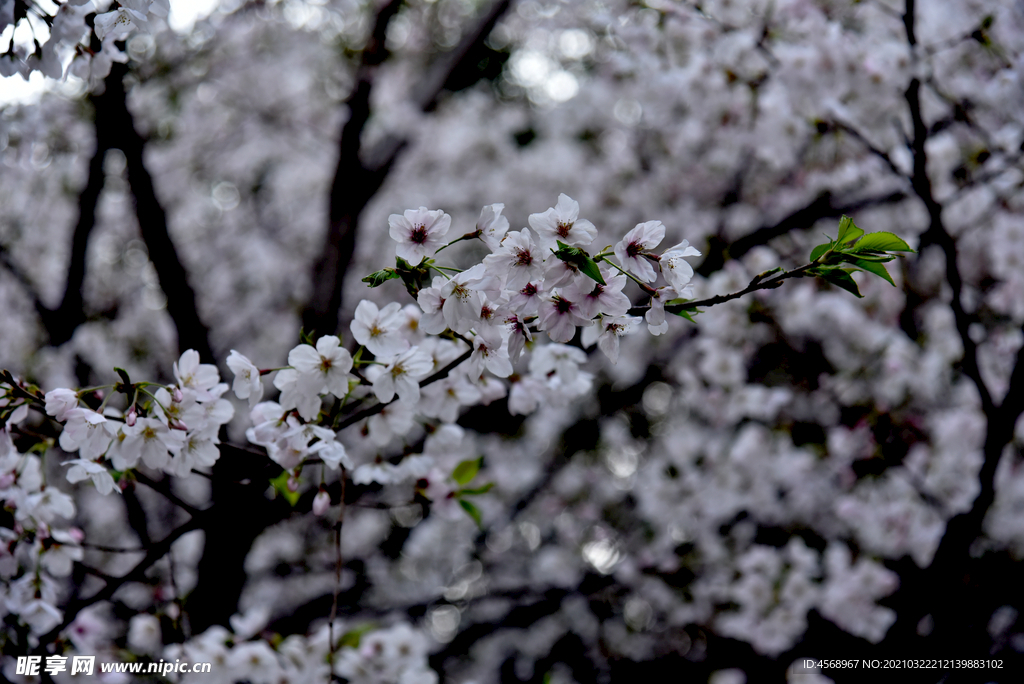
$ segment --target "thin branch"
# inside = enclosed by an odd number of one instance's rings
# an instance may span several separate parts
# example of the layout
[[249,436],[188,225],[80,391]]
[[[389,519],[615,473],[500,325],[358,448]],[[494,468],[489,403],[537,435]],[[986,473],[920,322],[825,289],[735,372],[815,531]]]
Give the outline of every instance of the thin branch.
[[146,556],[127,573],[109,582],[100,590],[88,598],[75,600],[64,610],[64,619],[61,624],[39,638],[39,647],[35,650],[40,653],[45,652],[47,645],[54,641],[65,628],[72,623],[82,610],[99,602],[110,599],[116,591],[129,582],[144,581],[147,570],[169,552],[173,543],[187,533],[201,528],[210,514],[209,511],[204,511],[170,533],[162,540],[153,544],[146,552]]
[[[418,383],[422,388],[447,377],[451,370],[452,370],[465,361],[472,355],[473,350],[471,349],[465,352],[446,366]],[[380,413],[390,402],[386,403],[379,403],[365,409],[345,419],[336,429],[337,432],[364,419]]]

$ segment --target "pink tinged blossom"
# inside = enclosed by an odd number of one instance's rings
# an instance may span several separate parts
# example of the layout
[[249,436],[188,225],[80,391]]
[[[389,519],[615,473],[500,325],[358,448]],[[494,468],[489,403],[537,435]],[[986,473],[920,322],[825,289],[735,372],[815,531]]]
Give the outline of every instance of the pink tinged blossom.
[[82,457],[90,460],[97,458],[105,453],[116,429],[100,414],[87,408],[75,408],[66,412],[67,421],[59,439],[59,446],[68,453],[79,451]]
[[490,205],[484,206],[476,225],[477,231],[481,240],[493,251],[497,248],[508,230],[509,226],[508,219],[501,215],[505,204],[497,203]]
[[191,349],[185,351],[173,366],[174,374],[178,381],[178,385],[183,389],[187,388],[196,391],[198,401],[204,401],[210,399],[209,390],[220,382],[219,373],[216,366],[209,364],[201,364],[199,353]]
[[248,401],[250,408],[254,407],[261,400],[263,393],[263,386],[261,382],[259,369],[246,357],[232,349],[226,361],[229,368],[235,376],[232,389],[237,398]]
[[172,392],[171,395],[173,403],[181,403],[184,399],[184,393],[180,388],[176,386],[172,386],[171,388]]
[[684,240],[664,253],[660,258],[660,264],[662,272],[669,285],[675,289],[679,297],[692,298],[693,294],[692,286],[688,286],[694,274],[692,266],[684,260],[685,257],[702,255],[699,251],[689,245],[688,240]]
[[531,280],[540,276],[544,254],[538,250],[529,230],[525,228],[520,231],[507,234],[494,252],[484,258],[483,263],[488,272],[505,280],[505,289],[514,290],[523,287]]
[[480,330],[473,340],[474,350],[467,364],[467,372],[471,378],[480,376],[485,368],[496,376],[501,378],[508,377],[512,372],[512,366],[502,338],[499,332],[493,328]]
[[506,317],[504,323],[505,327],[508,332],[507,348],[510,361],[514,363],[519,359],[524,349],[527,342],[532,342],[532,335],[527,325],[517,315],[513,314]]
[[98,463],[84,459],[76,459],[62,463],[65,466],[71,466],[65,476],[70,483],[75,483],[87,479],[91,479],[95,487],[100,494],[106,495],[114,491],[120,492],[108,470]]
[[441,210],[428,210],[425,206],[415,210],[406,210],[403,215],[393,214],[389,216],[390,235],[398,244],[396,250],[396,255],[414,265],[418,264],[422,259],[432,254],[445,243],[443,239],[448,232],[451,222],[451,217]]
[[664,307],[667,302],[678,297],[675,290],[671,287],[666,286],[657,290],[651,300],[650,307],[645,316],[649,331],[653,335],[658,336],[667,332],[668,324],[666,320]]
[[419,321],[419,329],[430,335],[438,335],[447,328],[443,313],[444,298],[440,295],[446,281],[440,276],[435,276],[432,287],[422,289],[418,292],[417,301],[423,313]]
[[396,302],[391,303],[379,310],[377,305],[367,300],[362,300],[357,307],[350,328],[355,340],[378,358],[389,358],[408,349],[410,343],[402,336],[405,320],[401,305]]
[[619,355],[619,337],[634,332],[641,318],[631,316],[621,316],[619,317],[602,317],[595,325],[583,330],[582,340],[584,347],[590,347],[596,342],[599,348],[615,364]]
[[591,321],[581,315],[577,304],[569,299],[560,295],[556,295],[541,304],[539,310],[539,329],[546,332],[553,341],[563,343],[570,341],[574,335],[577,325],[588,325]]
[[383,403],[388,403],[398,394],[400,401],[410,404],[416,403],[420,396],[419,380],[428,375],[433,368],[433,362],[430,356],[415,346],[411,349],[397,356],[385,367],[383,371],[373,382],[373,390],[379,401]]
[[543,299],[545,291],[543,281],[538,281],[534,282],[529,282],[518,291],[510,297],[508,305],[509,310],[522,316],[529,316],[536,315],[538,310],[539,304]]
[[579,214],[579,204],[564,194],[560,194],[556,206],[542,213],[529,215],[529,225],[536,231],[541,245],[545,247],[556,245],[556,240],[571,245],[589,245],[597,235],[597,229],[590,221],[578,218]]
[[576,299],[581,313],[586,319],[591,319],[600,314],[611,316],[624,316],[631,306],[630,300],[622,291],[628,281],[625,275],[617,274],[609,268],[601,268],[602,276],[607,284],[603,285],[587,278]]
[[664,239],[665,229],[661,221],[649,221],[637,225],[634,229],[630,230],[614,248],[614,252],[621,266],[641,280],[649,283],[655,281],[656,273],[651,263],[644,255],[654,249]]
[[45,409],[47,414],[53,417],[60,422],[67,420],[67,412],[78,407],[78,397],[77,393],[69,389],[61,388],[46,393],[45,398]]
[[[349,374],[353,364],[352,357],[346,349],[340,346],[340,339],[335,336],[323,336],[317,342],[316,348],[306,344],[299,345],[290,351],[288,357],[289,365],[312,382],[315,377],[321,385],[318,391],[327,391],[338,397],[343,397],[348,393],[349,383],[353,378]],[[397,303],[388,306],[394,306],[396,311],[400,308]]]
[[127,425],[131,427],[135,425],[138,417],[136,408],[133,404],[125,416],[125,421]]
[[317,516],[322,516],[327,513],[331,504],[331,500],[330,496],[326,490],[321,489],[314,498],[312,506],[312,512]]

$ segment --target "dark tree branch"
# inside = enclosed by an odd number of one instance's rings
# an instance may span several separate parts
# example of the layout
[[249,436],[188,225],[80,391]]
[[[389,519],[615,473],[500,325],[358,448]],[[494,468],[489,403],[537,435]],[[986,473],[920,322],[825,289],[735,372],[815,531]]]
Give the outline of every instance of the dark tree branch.
[[809,204],[792,213],[773,225],[763,226],[727,245],[719,239],[713,239],[707,257],[694,271],[699,274],[706,277],[722,268],[726,260],[740,258],[756,247],[761,246],[786,233],[811,228],[819,219],[836,218],[875,206],[899,203],[908,197],[903,191],[895,191],[888,194],[856,200],[843,204],[835,203],[830,193],[824,192]]
[[[407,142],[400,138],[388,137],[364,154],[361,149],[361,135],[371,115],[370,96],[377,68],[387,57],[384,40],[388,23],[401,6],[400,0],[391,0],[378,12],[372,38],[365,51],[357,74],[356,85],[346,104],[350,113],[340,136],[338,162],[329,199],[329,225],[323,248],[313,270],[313,293],[303,314],[303,327],[309,333],[332,334],[339,328],[339,312],[343,299],[343,280],[354,251],[356,235],[360,215],[380,187]],[[449,79],[485,40],[499,18],[508,8],[511,0],[498,0],[474,30],[426,75],[421,88],[412,95],[413,102],[425,112],[433,107]]]

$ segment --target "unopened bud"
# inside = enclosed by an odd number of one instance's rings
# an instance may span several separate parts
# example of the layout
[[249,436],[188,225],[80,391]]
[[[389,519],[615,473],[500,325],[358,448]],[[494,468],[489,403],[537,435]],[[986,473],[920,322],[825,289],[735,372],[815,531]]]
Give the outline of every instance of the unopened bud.
[[80,544],[84,539],[84,531],[76,527],[72,527],[68,529],[69,535],[74,542]]
[[12,471],[12,473],[6,473],[0,476],[0,490],[6,489],[12,485],[15,481],[15,475]]
[[321,489],[315,497],[313,501],[312,508],[313,513],[318,516],[322,516],[329,510],[331,502],[330,496],[326,490]]
[[287,481],[287,487],[290,492],[297,492],[299,487],[299,483],[298,478],[293,475]]
[[137,419],[137,414],[136,407],[133,405],[129,410],[126,416],[126,424],[131,427],[135,426]]
[[175,403],[181,403],[183,400],[183,394],[180,388],[175,386],[172,393],[172,401]]
[[179,419],[175,419],[169,422],[169,426],[170,428],[183,431],[187,431],[188,429],[187,425]]

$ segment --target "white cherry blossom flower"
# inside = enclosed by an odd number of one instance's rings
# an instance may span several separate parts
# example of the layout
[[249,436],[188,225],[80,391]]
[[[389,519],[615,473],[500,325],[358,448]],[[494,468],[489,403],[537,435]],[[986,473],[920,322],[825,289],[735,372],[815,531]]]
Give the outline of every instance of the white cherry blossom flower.
[[543,298],[545,291],[545,283],[541,280],[528,282],[517,292],[511,295],[509,300],[508,307],[511,311],[525,317],[537,314],[539,305]]
[[665,226],[659,221],[649,221],[637,225],[634,229],[630,230],[614,248],[614,252],[621,266],[644,282],[653,282],[656,277],[656,273],[651,263],[644,255],[654,249],[665,237]]
[[446,283],[441,292],[441,297],[445,300],[442,309],[447,326],[457,333],[464,334],[479,322],[479,314],[484,295],[472,286],[471,281],[478,280],[479,272],[474,270],[483,266],[479,265],[474,268],[456,275]]
[[129,7],[119,6],[116,10],[97,15],[94,20],[94,26],[97,37],[103,40],[109,36],[111,41],[121,40],[131,34],[134,30],[147,23],[145,14]]
[[[290,351],[288,357],[289,365],[305,377],[318,378],[322,386],[319,390],[329,392],[337,397],[344,397],[348,392],[350,381],[354,379],[349,373],[353,364],[351,355],[341,344],[337,336],[323,336],[318,340],[315,348],[307,344],[298,345]],[[388,306],[394,306],[396,311],[401,307],[397,303]]]
[[501,215],[505,204],[497,203],[483,207],[479,218],[476,224],[476,228],[481,240],[493,251],[498,247],[509,228],[509,223],[507,218]]
[[677,291],[678,297],[687,298],[693,298],[692,287],[688,285],[694,274],[693,267],[683,259],[689,256],[701,256],[700,252],[690,245],[686,239],[665,252],[660,258],[660,266],[667,283]]
[[615,317],[625,315],[631,306],[630,300],[622,291],[626,284],[627,277],[602,264],[601,272],[606,284],[599,283],[588,278],[583,284],[583,287],[576,286],[571,293],[564,295],[577,302],[582,316],[590,320],[600,313]]
[[428,375],[434,367],[431,357],[417,347],[413,347],[407,351],[397,356],[384,368],[382,373],[373,381],[373,390],[379,401],[383,403],[389,403],[397,393],[401,402],[414,404],[419,400],[420,394],[419,380]]
[[82,457],[91,460],[103,455],[110,443],[112,437],[116,430],[101,414],[86,408],[74,408],[65,412],[67,420],[59,439],[60,448],[69,453],[79,451]]
[[664,307],[665,303],[679,297],[674,288],[667,286],[658,289],[652,297],[650,307],[646,313],[645,316],[649,331],[653,335],[658,336],[668,331],[668,324],[666,320]]
[[230,370],[234,373],[235,377],[232,388],[237,398],[247,400],[251,409],[261,400],[263,393],[263,386],[261,382],[259,369],[246,357],[235,350],[231,350],[226,362]]
[[67,418],[67,412],[78,407],[78,394],[72,390],[64,388],[59,388],[46,393],[45,398],[45,409],[47,414],[53,417],[60,422],[64,422]]
[[538,249],[529,230],[525,228],[520,231],[508,233],[494,252],[484,258],[483,263],[489,272],[504,280],[506,289],[515,290],[524,286],[541,274],[544,255]]
[[462,406],[471,405],[479,401],[482,393],[464,376],[460,374],[455,376],[450,375],[446,378],[429,386],[423,393],[419,407],[419,412],[429,417],[437,418],[446,423],[454,423],[458,418],[459,412]]
[[619,354],[619,337],[634,332],[641,318],[632,316],[603,317],[594,325],[583,329],[582,340],[584,347],[591,347],[596,342],[598,346],[612,362],[616,364]]
[[528,220],[530,225],[537,233],[542,246],[546,247],[555,245],[558,240],[569,245],[589,245],[597,235],[597,229],[590,221],[578,218],[579,214],[579,204],[564,194],[560,194],[556,206],[542,213],[530,215]]
[[570,341],[574,335],[578,325],[584,326],[590,324],[590,320],[582,315],[577,303],[560,294],[556,294],[549,299],[541,303],[539,307],[539,329],[546,332],[553,341],[563,343]]
[[340,466],[349,469],[353,469],[353,464],[343,444],[335,440],[319,442],[315,446],[314,452],[331,470],[338,470]]
[[320,396],[324,383],[320,375],[306,375],[294,369],[283,369],[277,373],[273,384],[282,392],[279,401],[283,410],[296,409],[305,420],[314,420],[319,413],[322,403]]
[[438,335],[447,328],[443,312],[444,298],[440,295],[446,281],[442,276],[435,276],[431,287],[420,289],[417,296],[417,301],[423,313],[419,321],[419,329],[423,332],[430,335]]
[[449,229],[451,222],[451,217],[441,210],[428,210],[425,206],[415,210],[406,210],[403,215],[393,214],[389,216],[390,235],[398,244],[396,250],[397,256],[415,266],[424,258],[432,254],[443,245],[443,240]]
[[499,332],[494,329],[481,329],[473,339],[474,350],[467,363],[467,372],[470,377],[478,377],[485,368],[498,377],[508,377],[512,372],[512,366],[503,340]]
[[201,364],[199,352],[189,349],[182,354],[178,362],[173,364],[173,371],[180,387],[195,390],[197,401],[205,401],[212,398],[208,391],[220,382],[219,372],[216,366],[211,364]]
[[401,304],[393,302],[380,309],[370,300],[362,300],[356,308],[350,329],[357,342],[365,347],[377,357],[383,359],[389,358],[408,349],[410,343],[402,336],[405,320]]
[[134,426],[125,426],[121,429],[126,435],[122,448],[129,452],[137,452],[146,466],[157,469],[162,469],[169,465],[170,461],[169,451],[178,452],[186,440],[186,434],[180,430],[171,429],[162,421],[152,418],[139,418]]
[[66,474],[66,478],[71,484],[87,479],[91,479],[97,491],[101,494],[106,495],[112,492],[120,492],[108,470],[100,464],[86,459],[74,459],[61,464],[70,467]]

